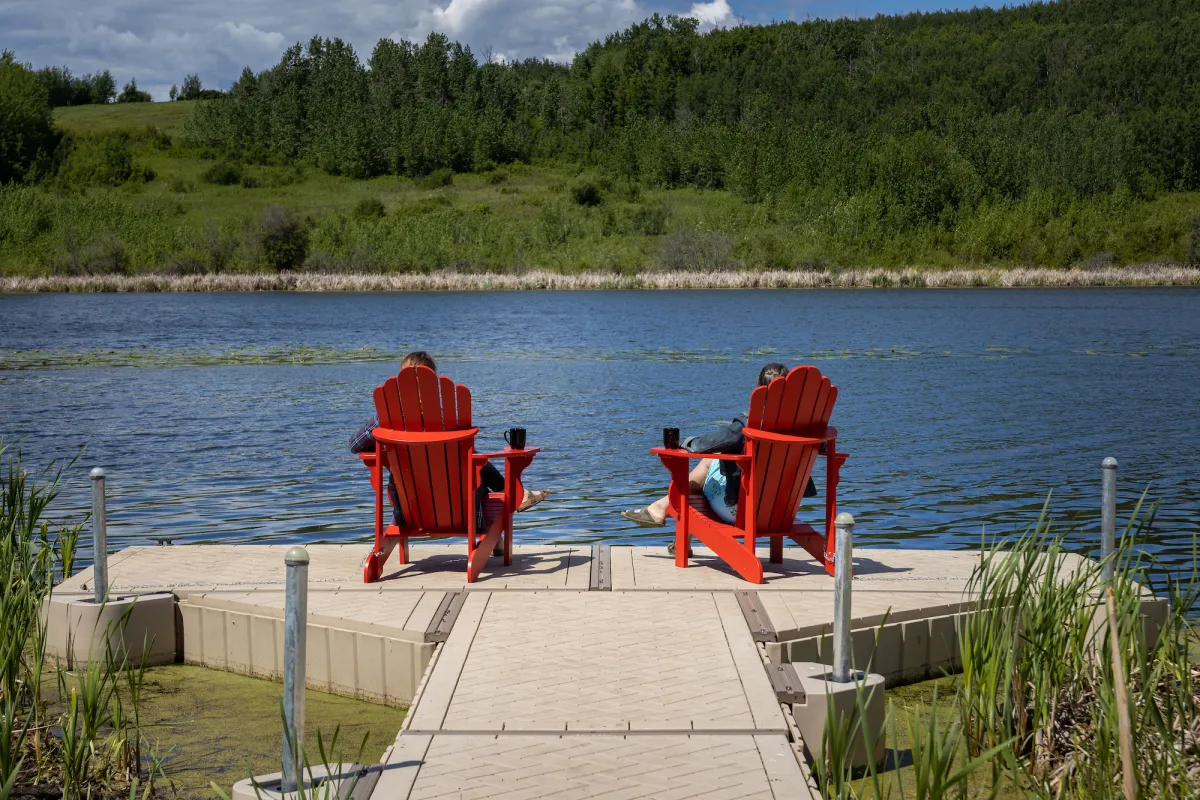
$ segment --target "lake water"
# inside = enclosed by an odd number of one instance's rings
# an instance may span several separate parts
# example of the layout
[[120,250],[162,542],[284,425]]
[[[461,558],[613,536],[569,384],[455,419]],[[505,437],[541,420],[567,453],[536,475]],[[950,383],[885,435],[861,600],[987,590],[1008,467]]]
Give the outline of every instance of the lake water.
[[[1122,520],[1143,488],[1161,502],[1150,549],[1176,567],[1192,564],[1192,542],[1200,526],[1200,290],[847,291],[395,294],[49,295],[0,297],[0,441],[20,440],[31,466],[87,450],[70,475],[58,512],[80,514],[88,507],[86,469],[99,464],[109,470],[110,537],[118,547],[171,535],[177,542],[365,542],[371,537],[373,499],[363,467],[347,450],[347,439],[371,414],[371,388],[395,372],[400,355],[418,347],[434,352],[444,373],[472,388],[482,447],[499,447],[502,429],[522,425],[544,450],[527,473],[527,484],[554,493],[537,511],[518,516],[517,541],[663,542],[665,532],[631,528],[617,512],[649,501],[665,489],[666,473],[647,449],[660,442],[663,425],[702,433],[744,411],[757,371],[767,361],[817,364],[841,389],[833,420],[849,459],[842,474],[840,505],[857,517],[856,542],[945,549],[975,546],[985,525],[991,534],[1014,530],[1035,518],[1049,491],[1058,518],[1077,518],[1081,536],[1097,536],[1101,458],[1119,458]],[[802,515],[821,516],[820,498],[802,505]]]

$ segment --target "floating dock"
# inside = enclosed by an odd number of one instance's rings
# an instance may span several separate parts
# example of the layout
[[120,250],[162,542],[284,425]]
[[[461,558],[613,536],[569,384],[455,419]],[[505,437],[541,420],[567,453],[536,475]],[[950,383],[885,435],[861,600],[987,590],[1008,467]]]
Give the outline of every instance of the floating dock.
[[[818,796],[803,755],[804,745],[790,709],[801,697],[784,697],[769,672],[791,662],[829,662],[824,649],[833,621],[833,580],[800,549],[786,549],[783,564],[765,564],[766,583],[750,586],[701,547],[686,569],[677,568],[664,547],[589,545],[516,545],[510,568],[494,557],[477,583],[467,585],[465,546],[415,543],[410,565],[391,567],[379,583],[363,584],[360,564],[369,544],[309,545],[307,685],[319,690],[411,707],[396,741],[354,794],[376,800],[431,798],[806,798]],[[271,678],[282,675],[285,545],[127,547],[107,560],[111,595],[172,592],[177,601],[176,650],[183,662]],[[882,675],[892,685],[932,677],[957,667],[956,617],[973,607],[967,583],[980,557],[973,552],[856,548],[853,561],[854,667]],[[61,584],[55,595],[86,594],[92,588],[90,568]]]

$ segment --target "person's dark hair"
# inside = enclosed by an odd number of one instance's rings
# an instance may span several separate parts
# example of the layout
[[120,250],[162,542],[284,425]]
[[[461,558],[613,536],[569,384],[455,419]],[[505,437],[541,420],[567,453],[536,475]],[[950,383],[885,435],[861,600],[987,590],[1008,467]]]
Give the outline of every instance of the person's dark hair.
[[426,351],[420,350],[411,352],[405,356],[401,363],[401,367],[420,366],[424,366],[429,368],[435,372],[437,371],[436,362]]
[[765,365],[761,370],[758,377],[757,386],[764,386],[769,385],[774,378],[786,376],[787,372],[787,367],[783,364],[777,362],[773,362]]

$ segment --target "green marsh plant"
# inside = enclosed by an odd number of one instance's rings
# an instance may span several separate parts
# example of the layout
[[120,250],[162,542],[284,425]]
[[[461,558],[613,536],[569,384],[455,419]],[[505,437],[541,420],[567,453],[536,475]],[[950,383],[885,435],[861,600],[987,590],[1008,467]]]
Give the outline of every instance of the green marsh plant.
[[[1087,559],[1072,551],[1072,529],[1056,530],[1047,502],[1035,524],[1011,539],[984,541],[967,590],[976,606],[959,618],[958,637],[962,669],[948,703],[935,693],[930,706],[905,715],[912,767],[901,780],[900,719],[894,704],[889,707],[888,737],[895,780],[884,780],[875,764],[857,772],[849,767],[855,737],[871,735],[863,727],[865,690],[858,686],[858,719],[838,719],[825,730],[823,762],[813,766],[825,798],[1014,796],[1056,798],[1200,797],[1200,671],[1188,658],[1198,636],[1189,615],[1200,597],[1196,566],[1190,575],[1172,575],[1139,546],[1154,522],[1155,508],[1143,495],[1134,508],[1114,553],[1105,561]],[[1104,567],[1113,567],[1112,581],[1105,579]]]
[[[85,523],[53,523],[43,517],[59,494],[64,473],[75,461],[53,463],[37,474],[23,467],[20,449],[0,444],[0,800],[7,800],[19,786],[38,785],[43,793],[59,790],[64,800],[119,796],[127,789],[133,798],[141,787],[144,799],[154,792],[154,777],[162,775],[161,761],[152,753],[148,770],[143,767],[144,737],[140,711],[143,670],[130,668],[131,654],[109,649],[100,657],[89,654],[88,663],[74,671],[46,663],[46,631],[41,613],[58,577],[73,572],[76,546]],[[128,613],[112,624],[123,627],[128,624]],[[113,628],[105,640],[124,637]]]
[[[1106,582],[1103,562],[1078,558],[1067,551],[1067,535],[1055,531],[1046,508],[1035,525],[1004,549],[985,545],[969,586],[978,608],[962,618],[959,634],[963,671],[959,681],[960,722],[971,757],[998,750],[990,762],[994,782],[1003,781],[1037,797],[1125,797],[1124,781],[1132,780],[1139,796],[1196,797],[1200,792],[1200,753],[1196,747],[1198,676],[1188,661],[1185,644],[1194,634],[1188,615],[1198,598],[1196,576],[1185,583],[1154,567],[1153,559],[1136,546],[1153,523],[1155,507],[1139,500],[1111,560],[1114,577]],[[1124,737],[1134,746],[1133,776],[1121,767],[1122,705],[1130,718]],[[1155,623],[1148,590],[1154,574],[1167,574],[1155,588],[1166,605],[1165,618]],[[1112,590],[1112,610],[1106,609],[1106,594]]]

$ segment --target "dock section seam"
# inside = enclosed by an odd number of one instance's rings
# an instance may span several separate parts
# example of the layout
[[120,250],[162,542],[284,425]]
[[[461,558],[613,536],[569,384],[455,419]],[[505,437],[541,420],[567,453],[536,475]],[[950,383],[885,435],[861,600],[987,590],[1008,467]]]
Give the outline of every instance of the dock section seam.
[[444,645],[439,658],[440,669],[429,671],[430,678],[419,702],[409,714],[413,721],[410,729],[421,730],[436,730],[441,728],[476,634],[491,596],[489,592],[470,592],[463,606],[453,630]]
[[759,731],[786,732],[786,724],[779,709],[779,705],[755,643],[735,598],[728,592],[713,592],[713,597],[736,669],[754,722]]

